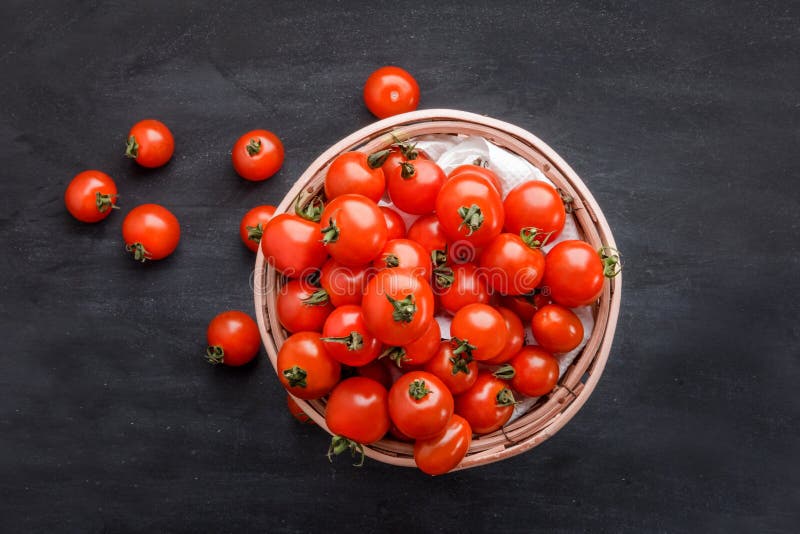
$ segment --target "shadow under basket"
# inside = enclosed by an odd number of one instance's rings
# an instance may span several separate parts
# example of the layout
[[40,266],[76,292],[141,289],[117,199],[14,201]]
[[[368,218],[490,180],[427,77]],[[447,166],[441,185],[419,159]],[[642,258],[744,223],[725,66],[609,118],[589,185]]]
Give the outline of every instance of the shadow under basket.
[[[572,197],[573,213],[582,238],[596,249],[616,246],[606,219],[587,187],[566,162],[547,145],[528,131],[507,123],[476,114],[453,110],[435,109],[416,111],[391,117],[374,123],[346,137],[328,149],[308,167],[277,208],[276,213],[291,212],[298,197],[311,197],[321,191],[328,166],[341,153],[353,150],[361,150],[369,153],[388,147],[398,139],[408,139],[428,134],[477,135],[529,161],[566,194]],[[602,294],[593,308],[595,324],[592,334],[584,348],[560,379],[554,390],[542,398],[526,413],[494,433],[474,437],[466,457],[457,469],[469,468],[505,459],[533,448],[552,436],[570,420],[587,400],[600,378],[610,352],[620,307],[622,277],[619,275],[606,281]],[[276,310],[276,297],[284,279],[268,264],[259,247],[255,266],[254,287],[256,315],[261,335],[272,365],[275,369],[278,350],[288,335],[278,322]],[[364,447],[366,457],[397,466],[414,467],[413,445],[389,438]],[[325,399],[310,401],[296,399],[299,406],[322,428],[328,431],[325,421]]]

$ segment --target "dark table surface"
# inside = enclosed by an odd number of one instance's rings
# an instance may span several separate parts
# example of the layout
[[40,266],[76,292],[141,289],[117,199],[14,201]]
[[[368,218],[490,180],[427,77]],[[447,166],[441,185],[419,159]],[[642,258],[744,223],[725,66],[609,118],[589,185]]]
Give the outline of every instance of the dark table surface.
[[[799,130],[800,120],[800,9],[791,2],[487,2],[484,8],[440,0],[433,11],[409,3],[339,2],[326,7],[311,2],[186,5],[171,2],[3,2],[0,12],[0,226],[2,230],[0,394],[0,523],[2,532],[316,531],[347,528],[352,531],[709,531],[797,532],[800,485],[797,384],[800,380]],[[330,465],[326,459],[327,434],[295,423],[284,410],[284,394],[265,355],[246,369],[212,368],[203,362],[205,326],[217,312],[231,308],[253,311],[250,283],[253,257],[238,240],[238,220],[251,205],[278,202],[304,168],[327,146],[373,120],[362,104],[360,89],[369,72],[384,64],[402,64],[419,79],[423,108],[446,107],[487,114],[530,130],[554,147],[580,174],[603,207],[626,261],[622,311],[611,358],[591,400],[557,436],[527,454],[487,467],[436,478],[371,462],[357,470],[344,458]],[[164,203],[182,221],[182,244],[170,259],[148,265],[135,264],[124,252],[119,231],[125,210],[144,202]],[[89,167],[107,171],[119,184],[123,209],[99,225],[74,221],[63,208],[63,189],[74,174]],[[238,135],[257,126],[277,132],[286,145],[286,166],[267,183],[245,183],[231,169],[229,150]],[[136,119],[158,117],[171,127],[178,142],[175,157],[166,168],[148,172],[122,157],[124,136]]]

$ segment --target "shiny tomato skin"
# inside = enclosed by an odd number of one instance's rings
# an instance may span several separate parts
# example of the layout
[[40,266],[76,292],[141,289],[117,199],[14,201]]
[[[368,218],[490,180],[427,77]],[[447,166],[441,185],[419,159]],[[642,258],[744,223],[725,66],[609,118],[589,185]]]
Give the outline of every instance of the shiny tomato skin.
[[342,436],[362,444],[369,444],[379,440],[387,433],[391,425],[388,408],[388,393],[385,387],[374,380],[363,377],[351,377],[341,382],[332,390],[326,405],[326,424],[331,432],[336,435]]
[[306,400],[316,399],[328,394],[339,381],[341,370],[341,365],[327,354],[319,332],[298,332],[287,338],[279,349],[276,366],[279,379],[286,389],[294,396]]
[[[434,161],[426,159],[415,159],[407,162],[403,165],[399,165],[388,173],[387,180],[387,186],[390,197],[395,206],[407,213],[421,215],[433,212],[436,206],[436,198],[446,180],[446,176],[443,171]],[[406,173],[411,174],[407,178],[403,177]]]
[[126,156],[134,159],[140,165],[147,168],[155,168],[165,165],[172,157],[174,150],[174,139],[171,132],[164,123],[153,119],[145,119],[135,124],[131,129],[128,135],[128,144],[126,152]]
[[285,154],[283,145],[278,136],[267,130],[260,129],[247,132],[238,139],[232,148],[232,163],[235,171],[243,178],[249,181],[264,181],[276,174],[283,165]]
[[402,217],[394,210],[386,206],[379,206],[384,216],[388,232],[387,236],[387,240],[390,241],[394,239],[402,239],[406,237],[406,224]]
[[409,228],[407,234],[408,238],[420,244],[427,250],[429,254],[435,250],[444,251],[447,247],[447,240],[438,218],[435,214],[429,214],[419,217]]
[[[330,356],[344,365],[353,366],[360,366],[365,365],[377,358],[381,351],[382,343],[368,331],[363,316],[361,307],[356,305],[346,305],[337,308],[329,315],[325,322],[322,333],[322,340]],[[359,340],[351,339],[355,332]]]
[[[433,319],[433,293],[429,284],[423,279],[404,269],[386,269],[378,273],[369,282],[362,301],[362,305],[368,329],[385,344],[395,346],[402,346],[417,339],[425,333]],[[399,316],[395,317],[396,307],[400,308]],[[394,305],[391,300],[397,301]]]
[[441,341],[441,330],[438,322],[434,319],[429,322],[429,327],[421,337],[403,346],[405,357],[402,362],[402,366],[416,366],[423,365],[435,355]]
[[267,260],[278,272],[290,278],[297,278],[307,276],[322,266],[329,256],[325,247],[320,241],[320,225],[293,214],[282,213],[273,217],[264,228],[261,243],[262,251]]
[[334,309],[329,300],[314,305],[305,300],[311,298],[318,289],[305,280],[290,280],[279,289],[276,301],[277,316],[282,326],[290,332],[310,331],[321,332],[326,320]]
[[413,145],[404,144],[400,145],[393,145],[388,150],[390,151],[383,163],[381,167],[388,181],[389,173],[403,163],[420,159],[430,159],[424,151],[418,149]]
[[430,256],[427,252],[420,244],[408,239],[394,239],[387,242],[380,253],[373,262],[376,271],[389,268],[403,268],[408,269],[426,280],[430,280],[432,268],[431,260]]
[[472,351],[472,357],[479,361],[488,360],[497,356],[505,346],[508,334],[503,316],[490,305],[479,303],[464,306],[454,316],[450,328],[451,337],[470,344],[475,347]]
[[287,407],[291,415],[298,421],[305,424],[310,424],[312,425],[316,423],[302,410],[296,400],[290,395],[292,394],[287,393]]
[[122,231],[127,250],[139,261],[150,260],[160,260],[170,255],[177,248],[180,238],[180,226],[178,220],[168,209],[156,204],[143,204],[131,210],[123,220]]
[[514,377],[510,380],[510,384],[515,391],[531,397],[538,397],[550,393],[557,383],[559,376],[559,367],[557,359],[549,352],[537,346],[525,346],[509,362],[515,372]]
[[448,174],[447,179],[449,180],[461,174],[479,177],[490,183],[502,197],[502,184],[497,174],[485,167],[472,164],[465,164],[457,167]]
[[566,212],[563,201],[557,190],[551,185],[542,181],[534,180],[521,183],[510,191],[504,200],[505,220],[504,226],[506,231],[513,234],[518,234],[524,228],[536,228],[541,231],[535,236],[540,240],[547,238],[550,243],[558,237],[563,229],[566,218]]
[[452,315],[465,306],[477,303],[488,304],[491,297],[485,276],[471,263],[452,266],[452,283],[447,287],[437,287],[437,292],[441,306],[447,312]]
[[499,365],[505,363],[517,354],[523,346],[525,341],[525,336],[524,327],[522,321],[514,312],[507,308],[497,307],[496,309],[504,318],[508,334],[506,343],[500,353],[492,359],[485,361],[486,364],[493,365]]
[[386,364],[381,360],[373,360],[367,364],[356,368],[356,373],[361,376],[377,381],[388,390],[391,386],[393,382],[392,376]]
[[412,371],[400,376],[389,391],[389,411],[391,419],[401,433],[413,439],[425,439],[436,435],[444,429],[453,414],[454,404],[452,395],[444,384],[435,375],[422,371]]
[[[476,247],[480,247],[489,243],[502,231],[504,220],[503,204],[500,195],[492,185],[484,179],[467,175],[462,173],[447,181],[441,189],[436,200],[436,213],[446,237],[450,243],[467,242]],[[478,216],[469,216],[470,224],[466,224],[465,218],[459,211],[469,212],[474,207],[481,212]]]
[[371,265],[355,267],[349,267],[341,264],[330,258],[322,267],[320,271],[320,284],[326,291],[332,304],[337,307],[349,304],[360,305],[370,275],[375,273]]
[[431,438],[416,441],[414,447],[414,458],[418,468],[427,474],[435,476],[447,473],[459,465],[467,453],[472,441],[472,430],[466,419],[454,414],[442,432]]
[[547,295],[538,292],[534,295],[524,295],[502,296],[501,301],[502,306],[506,307],[513,311],[524,323],[529,323],[538,309],[553,302]]
[[241,220],[239,230],[240,238],[247,248],[254,252],[258,250],[265,226],[274,215],[276,208],[270,205],[261,205],[253,208],[246,213]]
[[67,209],[72,216],[82,222],[93,223],[104,219],[110,215],[116,205],[117,197],[117,188],[112,178],[107,174],[97,170],[87,170],[76,175],[71,181],[66,189],[64,198]]
[[530,293],[541,283],[545,270],[545,257],[541,249],[527,245],[519,235],[508,233],[501,233],[485,247],[481,253],[479,263],[481,268],[487,275],[489,284],[493,290],[508,295],[517,295]]
[[550,304],[539,309],[533,317],[531,322],[533,335],[539,346],[552,353],[566,353],[576,348],[583,341],[584,329],[579,317],[569,309],[556,304]]
[[374,71],[368,78],[364,86],[363,97],[367,108],[375,116],[382,119],[390,116],[415,110],[419,104],[420,92],[418,84],[412,75],[404,69],[394,66],[384,66]]
[[554,246],[545,257],[545,276],[541,285],[548,288],[550,297],[557,303],[570,308],[594,303],[601,295],[605,279],[604,274],[604,266],[599,254],[589,244],[579,240],[566,240]]
[[[472,387],[467,391],[455,398],[455,413],[465,418],[475,434],[485,434],[493,432],[501,428],[510,418],[513,413],[513,398],[504,381],[495,377],[487,371],[481,371]],[[504,391],[509,393],[511,404],[501,405],[498,401],[498,396],[502,399],[506,398]]]
[[261,338],[255,321],[247,314],[241,311],[231,310],[219,314],[213,318],[207,329],[207,342],[209,349],[208,356],[211,363],[222,363],[229,366],[241,366],[253,360],[259,352],[261,345]]
[[352,194],[344,194],[330,201],[324,210],[320,221],[322,237],[329,254],[341,264],[351,266],[360,266],[371,262],[381,251],[387,240],[388,232],[383,213],[373,201],[362,195]]
[[424,370],[438,377],[446,386],[455,397],[471,388],[478,376],[478,362],[461,355],[454,354],[454,346],[450,340],[443,340],[432,358],[425,363]]
[[365,196],[376,203],[383,197],[386,185],[384,173],[381,167],[371,168],[368,159],[368,154],[358,151],[351,151],[338,155],[328,168],[324,183],[325,195],[330,201],[344,194],[357,194]]

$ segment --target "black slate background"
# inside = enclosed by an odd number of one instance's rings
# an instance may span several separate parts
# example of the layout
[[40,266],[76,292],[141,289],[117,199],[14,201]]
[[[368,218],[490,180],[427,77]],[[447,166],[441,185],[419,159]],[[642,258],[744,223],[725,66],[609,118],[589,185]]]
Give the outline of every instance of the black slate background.
[[[800,526],[800,482],[797,385],[800,378],[799,270],[800,12],[797,2],[491,2],[482,7],[441,0],[431,9],[408,3],[216,2],[197,5],[162,2],[5,2],[0,6],[0,289],[0,530],[4,532],[72,532],[387,531],[796,532]],[[591,400],[562,432],[530,453],[488,467],[437,478],[370,462],[362,469],[324,459],[328,439],[320,430],[297,425],[284,411],[284,395],[265,356],[245,369],[212,368],[202,361],[205,325],[219,311],[233,307],[253,312],[249,278],[254,260],[236,236],[239,218],[252,205],[278,202],[304,168],[327,146],[373,120],[361,103],[360,88],[371,70],[387,63],[404,65],[422,86],[422,108],[447,107],[487,114],[529,129],[554,147],[582,176],[604,209],[626,261],[622,313],[611,359]],[[182,243],[173,257],[151,265],[137,265],[124,254],[119,231],[125,210],[144,202],[163,202],[182,221]],[[102,168],[117,180],[125,209],[98,225],[73,221],[62,205],[63,189],[74,174],[86,168]],[[232,172],[228,151],[239,134],[259,126],[275,131],[287,145],[285,168],[268,183],[247,184]],[[174,160],[162,170],[144,171],[122,157],[125,134],[136,119],[158,117],[171,127],[178,143]]]

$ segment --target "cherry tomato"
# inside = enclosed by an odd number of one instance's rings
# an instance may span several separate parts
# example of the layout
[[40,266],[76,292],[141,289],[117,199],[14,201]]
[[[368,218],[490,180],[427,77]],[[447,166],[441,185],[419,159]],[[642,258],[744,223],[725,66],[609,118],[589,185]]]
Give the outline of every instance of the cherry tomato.
[[327,426],[333,434],[347,438],[361,444],[369,444],[379,440],[387,433],[391,425],[388,408],[388,393],[385,387],[379,383],[371,379],[363,377],[353,377],[342,381],[332,391],[327,401],[325,418]]
[[594,303],[600,296],[603,289],[605,267],[599,253],[588,244],[579,240],[566,240],[554,246],[545,257],[545,276],[541,286],[549,288],[549,294],[553,301],[567,307],[576,307]]
[[386,184],[383,170],[380,165],[369,159],[366,153],[358,151],[350,151],[337,156],[329,166],[324,183],[325,195],[330,201],[344,194],[357,194],[362,195],[377,203],[383,196]]
[[388,178],[389,172],[397,168],[400,164],[418,159],[430,159],[424,151],[417,149],[415,144],[404,143],[400,142],[393,145],[388,148],[370,154],[369,158],[377,164],[380,164],[385,176]]
[[382,356],[387,356],[400,368],[407,366],[418,366],[424,364],[435,355],[441,341],[441,331],[438,323],[435,319],[429,322],[429,327],[421,337],[401,347],[391,347],[384,352]]
[[497,307],[496,310],[503,316],[508,333],[506,344],[498,355],[489,360],[484,362],[491,365],[497,365],[505,363],[517,354],[524,344],[525,340],[524,326],[521,320],[514,312],[507,308]]
[[346,305],[337,308],[330,314],[324,324],[322,340],[330,356],[343,364],[351,366],[359,366],[364,365],[376,359],[380,353],[382,346],[381,342],[368,331],[363,316],[361,307],[356,305]]
[[277,371],[280,381],[289,392],[296,397],[306,400],[316,399],[328,394],[339,381],[341,370],[341,364],[329,356],[320,338],[320,334],[315,332],[298,332],[286,339],[278,352],[277,361]]
[[581,343],[584,333],[583,325],[575,313],[567,308],[554,304],[550,304],[539,309],[534,315],[531,323],[533,335],[538,344],[547,351],[554,353],[566,353],[576,348]]
[[261,243],[262,251],[267,260],[278,271],[285,276],[292,278],[305,277],[321,267],[328,257],[327,251],[319,238],[321,229],[319,224],[300,217],[296,215],[283,213],[273,217],[264,228]]
[[435,214],[431,214],[422,216],[415,221],[408,230],[407,237],[412,240],[420,244],[430,253],[436,250],[444,251],[447,247],[446,236],[445,236],[438,218]]
[[388,232],[383,214],[374,202],[362,195],[346,194],[337,197],[328,204],[322,214],[321,221],[322,240],[331,256],[343,265],[358,266],[371,262],[381,251],[387,240]]
[[207,340],[208,344],[206,356],[209,363],[216,364],[221,363],[230,366],[241,366],[253,360],[260,350],[261,342],[259,331],[255,322],[250,316],[243,312],[234,310],[221,313],[214,318],[210,323],[207,330]]
[[436,354],[424,365],[424,370],[437,376],[447,387],[453,395],[458,395],[468,390],[474,383],[478,376],[478,361],[471,360],[467,354],[455,354],[454,344],[449,340],[440,341]]
[[291,280],[280,288],[276,301],[277,316],[281,325],[290,332],[310,331],[321,332],[325,321],[334,309],[326,292],[304,280]]
[[374,260],[373,265],[376,270],[391,268],[403,268],[408,269],[426,280],[430,279],[432,268],[430,256],[424,248],[419,244],[408,239],[394,239],[387,242],[378,256]]
[[442,432],[436,436],[427,439],[417,440],[414,446],[414,455],[415,461],[420,470],[430,475],[440,475],[448,472],[458,466],[466,455],[472,440],[472,430],[466,419],[454,414]]
[[510,418],[513,413],[515,401],[513,394],[504,381],[485,371],[481,371],[473,386],[469,390],[455,398],[455,413],[465,418],[469,423],[473,431],[477,434],[486,434],[500,429]]
[[122,232],[127,251],[131,253],[136,261],[159,260],[170,255],[177,248],[180,238],[180,228],[177,218],[168,210],[162,206],[155,204],[143,204],[133,209],[128,213],[123,221]]
[[546,182],[534,180],[525,182],[512,189],[506,197],[503,203],[506,217],[504,226],[506,231],[517,235],[525,228],[536,228],[540,230],[535,239],[551,242],[556,239],[563,229],[565,223],[566,215],[564,204],[557,190]]
[[232,148],[232,161],[234,169],[242,178],[251,181],[264,181],[276,174],[284,162],[284,147],[278,136],[267,130],[260,129],[247,132],[238,139]]
[[366,81],[363,92],[364,99],[366,106],[372,114],[379,118],[385,118],[390,116],[415,110],[419,104],[420,92],[418,84],[411,74],[399,67],[393,66],[384,66],[373,72]]
[[373,360],[367,364],[356,368],[356,373],[361,376],[377,381],[388,390],[391,386],[393,382],[392,376],[386,364],[385,364],[380,360]]
[[535,294],[508,296],[502,296],[502,302],[503,306],[507,307],[513,311],[524,322],[529,322],[538,309],[548,304],[552,303],[551,299],[546,295],[536,290]]
[[531,293],[540,283],[545,271],[545,257],[540,248],[541,243],[535,240],[535,229],[531,230],[525,229],[520,234],[502,233],[489,243],[482,252],[479,260],[482,270],[487,276],[489,285],[496,291],[504,294],[517,295]]
[[436,198],[446,180],[446,176],[442,170],[434,161],[426,159],[419,159],[412,161],[402,163],[390,171],[387,177],[389,195],[392,201],[398,208],[407,213],[423,215],[433,212],[436,206]]
[[412,371],[401,376],[394,384],[389,392],[389,411],[392,421],[403,434],[413,439],[424,439],[432,437],[443,431],[453,413],[454,406],[452,395],[442,381],[432,374],[422,371]]
[[165,165],[173,155],[174,149],[174,139],[172,134],[165,124],[157,120],[151,119],[146,119],[135,124],[131,129],[128,136],[125,156],[134,159],[140,165],[147,168],[155,168]]
[[451,314],[455,314],[466,305],[477,303],[488,304],[490,296],[486,280],[486,276],[471,263],[461,264],[448,270],[440,268],[435,271],[436,286],[440,304],[444,310]]
[[503,226],[504,218],[503,204],[499,193],[484,179],[467,175],[462,173],[447,181],[441,189],[436,201],[436,212],[442,226],[442,230],[450,242],[458,242],[465,241],[477,247],[487,244],[499,234]]
[[451,179],[461,174],[482,178],[492,185],[501,196],[502,194],[502,186],[498,175],[489,169],[481,165],[469,164],[465,164],[457,167],[451,171],[447,178]]
[[241,239],[247,248],[255,253],[258,249],[263,232],[266,225],[273,216],[276,208],[270,205],[262,205],[251,209],[244,216],[241,221],[239,230]]
[[94,170],[87,170],[76,175],[69,184],[66,190],[64,199],[68,212],[79,221],[90,223],[97,222],[106,218],[115,209],[118,195],[116,185],[110,176],[100,171]]
[[349,304],[360,305],[367,283],[368,275],[372,274],[374,270],[371,266],[349,267],[343,265],[330,258],[323,266],[320,272],[320,283],[327,293],[332,304],[337,307]]
[[402,217],[394,210],[386,206],[379,206],[384,216],[388,232],[386,240],[401,239],[406,237],[406,226]]
[[477,303],[468,305],[462,308],[454,315],[451,325],[451,336],[464,346],[474,359],[479,361],[492,359],[502,351],[506,343],[508,334],[504,317],[492,307],[486,304]]
[[428,283],[423,279],[404,269],[388,269],[379,272],[368,284],[362,302],[367,328],[386,345],[401,346],[417,339],[425,333],[433,319],[433,293]]
[[302,423],[314,425],[315,423],[300,407],[296,401],[291,395],[287,393],[287,406],[290,413],[296,420]]
[[525,346],[509,362],[510,367],[514,369],[514,374],[510,381],[512,388],[522,394],[533,397],[538,397],[550,393],[559,379],[559,367],[557,359],[549,352],[537,346]]

